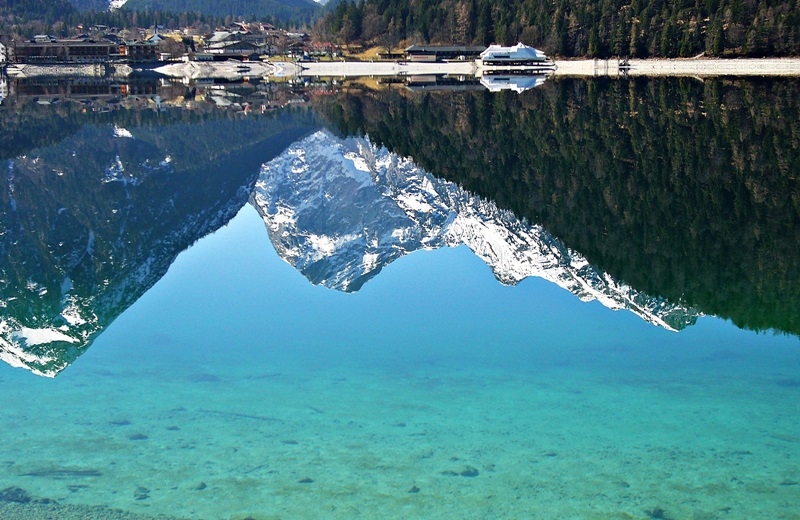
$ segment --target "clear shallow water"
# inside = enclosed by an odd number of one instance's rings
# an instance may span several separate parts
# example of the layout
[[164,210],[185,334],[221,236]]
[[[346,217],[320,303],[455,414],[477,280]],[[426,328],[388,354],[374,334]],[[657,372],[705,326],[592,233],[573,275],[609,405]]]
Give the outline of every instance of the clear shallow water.
[[703,318],[679,334],[651,326],[627,311],[614,312],[541,281],[527,280],[516,287],[501,287],[488,268],[466,248],[419,252],[394,262],[355,295],[313,286],[275,255],[256,211],[248,204],[230,224],[181,254],[166,276],[112,324],[79,360],[53,381],[5,366],[0,367],[0,419],[4,427],[0,456],[0,489],[17,485],[35,496],[63,503],[102,505],[145,514],[198,518],[645,518],[659,515],[674,518],[796,518],[800,492],[800,344],[796,338],[743,331],[715,318]]

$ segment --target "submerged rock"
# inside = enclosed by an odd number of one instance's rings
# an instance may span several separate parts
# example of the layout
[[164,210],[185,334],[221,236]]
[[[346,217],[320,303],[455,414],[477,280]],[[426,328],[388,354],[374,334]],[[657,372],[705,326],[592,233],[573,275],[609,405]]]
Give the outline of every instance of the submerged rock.
[[441,474],[449,476],[475,477],[479,476],[479,471],[474,466],[466,465],[458,470],[450,470],[442,471]]
[[135,500],[145,500],[150,498],[149,495],[150,490],[147,488],[143,486],[138,486],[134,492],[134,496]]
[[0,502],[4,502],[27,503],[31,502],[32,498],[24,489],[14,486],[8,487],[0,491]]

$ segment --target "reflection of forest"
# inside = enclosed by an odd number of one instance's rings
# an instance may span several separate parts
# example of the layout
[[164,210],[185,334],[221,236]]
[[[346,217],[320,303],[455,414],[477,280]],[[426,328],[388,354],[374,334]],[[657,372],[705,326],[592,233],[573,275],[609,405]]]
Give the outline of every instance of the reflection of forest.
[[[317,127],[314,117],[305,109],[276,111],[254,118],[223,117],[180,110],[119,111],[107,113],[58,112],[51,106],[17,114],[24,127],[13,130],[13,120],[2,119],[15,137],[2,136],[2,154],[9,153],[4,143],[11,142],[16,153],[2,162],[4,169],[0,226],[0,294],[3,328],[0,338],[0,357],[15,365],[21,364],[38,373],[53,375],[82,354],[100,332],[162,276],[178,254],[199,239],[228,222],[247,201],[262,164]],[[28,328],[55,340],[26,342],[23,338]],[[24,135],[31,130],[42,132],[31,137]]]
[[115,124],[124,126],[167,125],[178,123],[200,123],[210,119],[241,118],[305,104],[311,95],[330,92],[337,87],[329,83],[311,84],[287,82],[247,81],[228,82],[223,80],[179,81],[150,76],[127,78],[123,81],[86,77],[52,77],[6,78],[7,94],[0,108],[0,159],[12,158],[24,154],[31,149],[56,143],[73,134],[84,124]]
[[[51,104],[71,101],[83,104],[83,110],[96,111],[107,111],[121,109],[139,109],[155,103],[161,108],[167,106],[196,110],[222,109],[244,111],[266,111],[308,101],[308,85],[291,81],[272,82],[257,78],[233,81],[218,79],[199,80],[166,78],[153,75],[118,78],[83,76],[43,76],[3,78],[6,91],[4,105],[20,106],[33,101],[40,104]],[[334,89],[332,84],[314,84],[314,91]]]
[[393,91],[340,95],[321,103],[321,109],[338,130],[346,134],[365,134],[430,171],[490,199],[526,218],[539,222],[612,276],[641,290],[693,305],[707,313],[729,318],[742,327],[800,332],[800,177],[800,127],[796,80],[745,81],[670,79],[666,80],[565,80],[552,82],[520,96],[479,92],[406,96]]

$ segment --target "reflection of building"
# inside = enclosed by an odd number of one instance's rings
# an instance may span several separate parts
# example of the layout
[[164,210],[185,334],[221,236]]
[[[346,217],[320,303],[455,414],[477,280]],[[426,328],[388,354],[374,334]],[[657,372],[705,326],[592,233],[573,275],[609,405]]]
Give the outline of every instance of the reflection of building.
[[536,74],[531,71],[484,71],[484,75],[479,77],[471,75],[424,75],[384,77],[379,80],[379,84],[389,85],[394,84],[404,85],[406,89],[412,92],[433,91],[466,91],[487,89],[491,92],[499,92],[505,90],[512,90],[518,93],[537,87],[546,81],[547,74]]
[[13,79],[14,89],[14,95],[16,99],[37,98],[45,101],[73,99],[90,99],[94,101],[106,100],[123,96],[155,96],[158,92],[158,83],[153,79],[140,81],[112,82],[102,78],[90,77],[35,77]]
[[19,105],[33,101],[42,104],[57,102],[80,102],[84,110],[103,112],[121,109],[132,109],[137,110],[147,107],[159,109],[166,107],[182,107],[193,110],[222,109],[245,114],[255,111],[264,112],[291,104],[302,104],[308,102],[311,96],[329,94],[337,88],[329,83],[308,84],[289,82],[274,83],[257,79],[232,81],[221,79],[194,80],[186,78],[172,80],[151,75],[138,76],[132,75],[124,79],[114,79],[84,76],[74,77],[38,76],[0,77],[0,102],[6,96],[5,105]]
[[456,91],[479,90],[483,88],[478,80],[473,76],[461,77],[452,76],[430,75],[424,76],[410,76],[406,78],[406,88],[412,92],[425,91]]
[[4,66],[7,62],[8,61],[7,48],[1,41],[0,44],[0,67]]
[[6,76],[0,74],[0,106],[8,95],[9,91],[8,90],[8,81]]
[[479,82],[491,92],[499,92],[503,90],[512,90],[520,94],[525,91],[539,86],[545,82],[547,78],[546,74],[522,75],[504,74],[506,75],[484,75]]
[[93,78],[54,78],[42,77],[36,78],[15,80],[15,93],[18,98],[42,98],[46,100],[58,99],[103,98],[112,97],[120,94],[120,84],[115,85],[101,79]]

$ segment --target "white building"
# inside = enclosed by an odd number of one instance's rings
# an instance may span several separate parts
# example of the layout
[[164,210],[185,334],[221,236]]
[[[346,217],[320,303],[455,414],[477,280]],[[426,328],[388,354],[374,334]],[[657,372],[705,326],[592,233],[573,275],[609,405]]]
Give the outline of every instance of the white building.
[[481,53],[480,57],[484,64],[515,65],[533,64],[546,62],[547,58],[544,52],[518,42],[516,46],[506,47],[499,45],[490,45],[486,50]]
[[6,97],[8,97],[8,85],[6,76],[0,76],[0,104],[1,106],[3,102]]

